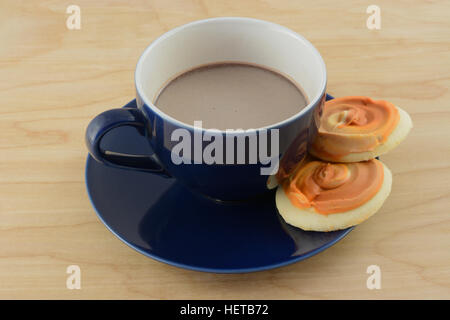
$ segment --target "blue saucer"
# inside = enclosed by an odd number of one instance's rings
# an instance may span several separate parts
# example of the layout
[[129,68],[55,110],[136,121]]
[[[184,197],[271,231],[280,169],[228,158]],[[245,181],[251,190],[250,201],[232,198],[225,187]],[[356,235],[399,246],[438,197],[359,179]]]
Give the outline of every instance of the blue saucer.
[[[350,232],[353,228],[331,232],[307,232],[289,225],[284,222],[277,212],[275,201],[274,192],[270,193],[263,199],[251,202],[231,203],[220,204],[190,191],[173,179],[142,172],[110,168],[95,161],[92,157],[88,156],[86,167],[86,183],[89,196],[99,218],[114,235],[137,251],[156,260],[179,267],[198,271],[220,273],[239,273],[260,271],[275,268],[306,259],[330,247]],[[103,147],[108,150],[138,154],[151,154],[152,152],[145,139],[132,127],[123,127],[111,131],[102,141]],[[135,106],[135,101],[131,101],[126,107]]]

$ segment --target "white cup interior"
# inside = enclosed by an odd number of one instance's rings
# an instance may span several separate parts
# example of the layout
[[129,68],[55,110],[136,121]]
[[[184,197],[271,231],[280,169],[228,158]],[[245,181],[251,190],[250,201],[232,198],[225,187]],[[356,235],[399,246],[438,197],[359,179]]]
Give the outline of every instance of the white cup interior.
[[200,65],[217,62],[231,61],[252,63],[274,69],[287,76],[301,86],[309,101],[310,106],[315,104],[325,90],[326,84],[326,69],[322,57],[312,44],[300,35],[282,26],[265,21],[247,18],[216,18],[197,21],[176,28],[166,33],[157,39],[144,51],[136,67],[135,81],[137,91],[146,104],[166,117],[178,122],[153,105],[154,100],[161,89],[168,81],[181,73]]

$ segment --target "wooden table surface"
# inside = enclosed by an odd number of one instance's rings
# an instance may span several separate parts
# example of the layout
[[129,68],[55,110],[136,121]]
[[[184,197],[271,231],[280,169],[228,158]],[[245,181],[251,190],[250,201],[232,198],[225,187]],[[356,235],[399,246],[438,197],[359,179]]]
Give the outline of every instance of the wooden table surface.
[[[271,298],[275,299],[388,298],[450,298],[450,90],[450,1],[320,1],[278,0],[256,1],[157,0],[151,1],[8,1],[0,3],[0,75],[0,279],[0,298],[124,299]],[[327,65],[329,93],[336,96],[365,95],[391,101],[409,111],[414,122],[414,128],[407,140],[383,159],[394,174],[392,193],[380,211],[333,247],[305,261],[277,269],[253,274],[219,275],[184,270],[152,260],[132,250],[109,232],[96,216],[85,191],[84,172],[87,152],[84,143],[84,132],[89,120],[102,111],[123,105],[134,97],[134,67],[143,49],[156,37],[174,27],[194,20],[218,16],[247,16],[276,22],[301,33],[319,49]],[[81,290],[66,289],[66,267],[74,264],[81,267]],[[71,2],[81,7],[81,30],[68,30],[66,8]],[[369,30],[366,26],[367,6],[377,4],[381,10],[381,30]],[[369,290],[366,286],[368,265],[378,265],[381,269],[381,290]]]

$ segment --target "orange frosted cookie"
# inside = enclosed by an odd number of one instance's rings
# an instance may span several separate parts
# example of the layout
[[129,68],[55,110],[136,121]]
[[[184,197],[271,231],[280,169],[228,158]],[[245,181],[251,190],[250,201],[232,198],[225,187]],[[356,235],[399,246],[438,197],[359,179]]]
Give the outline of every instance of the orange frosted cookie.
[[350,96],[330,100],[325,103],[320,120],[318,133],[316,138],[313,142],[310,150],[311,154],[323,160],[337,162],[354,162],[372,159],[393,149],[405,139],[412,127],[411,117],[405,111],[389,102],[382,100],[377,101],[367,97]]
[[322,231],[331,231],[346,228],[360,223],[370,217],[381,207],[391,190],[392,176],[388,168],[380,161],[373,159],[368,161],[352,163],[329,163],[321,161],[307,161],[289,178],[284,181],[278,188],[276,195],[276,203],[279,213],[287,223],[305,230]]

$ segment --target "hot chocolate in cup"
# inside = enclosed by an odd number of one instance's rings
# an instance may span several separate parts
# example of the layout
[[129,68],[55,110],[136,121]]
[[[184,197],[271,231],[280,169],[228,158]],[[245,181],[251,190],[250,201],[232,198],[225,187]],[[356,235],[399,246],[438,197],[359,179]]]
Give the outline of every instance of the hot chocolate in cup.
[[[91,156],[105,165],[148,172],[174,178],[194,191],[215,199],[224,200],[243,200],[263,195],[269,191],[275,176],[289,173],[294,164],[305,156],[310,143],[317,132],[317,118],[324,103],[327,78],[325,65],[319,53],[311,43],[295,32],[277,24],[249,18],[227,17],[196,21],[176,28],[155,39],[145,50],[136,65],[135,78],[137,108],[123,108],[108,110],[92,120],[86,131],[86,142]],[[231,127],[209,128],[222,122],[215,121],[213,106],[207,103],[204,107],[209,118],[202,119],[202,105],[195,109],[192,105],[188,94],[185,99],[179,99],[180,106],[159,103],[157,99],[187,72],[217,65],[242,66],[240,73],[263,72],[261,76],[253,77],[261,82],[266,76],[274,81],[272,86],[264,87],[269,81],[256,86],[254,81],[242,81],[242,85],[234,84],[236,88],[261,90],[261,103],[249,102],[251,109],[247,110],[244,103],[233,109],[237,102],[243,102],[247,97],[236,99],[230,105],[229,112],[222,107],[228,105],[222,99],[218,117],[228,121],[227,126],[234,123],[232,117],[236,117],[238,125]],[[138,127],[154,151],[153,155],[132,155],[99,148],[101,139],[109,130],[126,125]],[[280,99],[270,100],[273,95],[297,97],[293,90],[280,94],[288,85],[279,86],[274,74],[296,86],[298,93],[298,111],[282,104]],[[189,119],[189,112],[183,114],[175,110],[186,108],[195,116]],[[186,91],[195,95],[202,95],[202,90],[197,92],[194,88]],[[217,87],[211,86],[210,94]],[[219,72],[235,72],[230,69]],[[253,67],[251,72],[243,69]],[[198,73],[196,79],[202,79]]]

